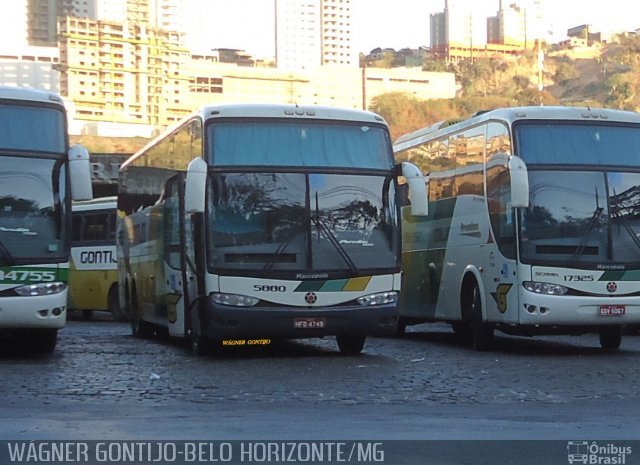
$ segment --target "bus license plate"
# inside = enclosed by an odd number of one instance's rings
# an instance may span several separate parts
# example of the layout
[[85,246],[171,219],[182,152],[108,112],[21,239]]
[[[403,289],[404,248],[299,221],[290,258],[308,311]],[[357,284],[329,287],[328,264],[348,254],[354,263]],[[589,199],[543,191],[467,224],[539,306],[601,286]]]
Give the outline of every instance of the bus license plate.
[[625,305],[601,305],[599,310],[600,316],[621,316],[625,314]]
[[294,328],[299,329],[309,329],[324,328],[325,324],[325,318],[295,318],[294,321]]

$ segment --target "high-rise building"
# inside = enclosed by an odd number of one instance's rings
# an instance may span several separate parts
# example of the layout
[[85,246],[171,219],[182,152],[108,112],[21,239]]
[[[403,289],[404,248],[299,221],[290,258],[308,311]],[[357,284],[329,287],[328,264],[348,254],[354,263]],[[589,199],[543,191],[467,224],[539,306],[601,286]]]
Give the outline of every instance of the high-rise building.
[[504,9],[502,0],[499,1],[499,9],[496,16],[487,18],[487,39],[488,43],[519,47],[525,49],[530,49],[534,47],[537,39],[537,32],[536,21],[538,17],[537,5],[533,8],[527,9],[514,3],[510,4]]
[[28,43],[27,21],[28,15],[28,4],[27,0],[11,0],[3,4],[3,12],[0,16],[0,51],[11,51],[25,47]]
[[276,59],[277,67],[287,69],[310,69],[326,65],[349,66],[358,66],[358,61],[351,39],[352,33],[351,0],[275,0]]
[[463,59],[473,59],[479,57],[488,57],[495,54],[514,55],[520,54],[525,49],[532,49],[537,42],[540,19],[540,0],[531,0],[527,1],[528,9],[511,2],[508,7],[503,8],[503,1],[499,0],[499,10],[496,16],[485,18],[477,10],[477,3],[472,0],[444,0],[445,7],[443,12],[432,14],[430,18],[431,32],[431,50],[434,56],[450,61],[457,61]]
[[60,50],[60,94],[74,102],[76,120],[97,123],[107,121],[117,124],[137,125],[141,127],[162,127],[174,122],[189,111],[184,102],[185,95],[189,90],[189,80],[183,71],[190,52],[184,47],[182,39],[184,28],[177,13],[183,0],[93,0],[93,14],[96,18],[69,16],[61,19],[59,24]]

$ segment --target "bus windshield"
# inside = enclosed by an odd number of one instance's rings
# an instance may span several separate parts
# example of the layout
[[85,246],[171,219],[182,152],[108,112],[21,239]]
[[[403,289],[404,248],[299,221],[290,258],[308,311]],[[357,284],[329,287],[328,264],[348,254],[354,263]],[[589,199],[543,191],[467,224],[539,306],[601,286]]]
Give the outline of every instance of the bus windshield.
[[[640,261],[640,174],[627,172],[615,166],[630,166],[636,163],[640,149],[640,131],[638,127],[591,124],[529,124],[517,126],[516,133],[519,154],[529,165],[530,207],[523,212],[521,232],[521,260],[528,263],[546,263],[572,267],[598,267],[607,269],[615,265],[639,267]],[[566,170],[549,169],[549,165],[579,165],[568,175]]]
[[553,122],[520,123],[514,126],[514,136],[517,153],[528,165],[545,164],[561,165],[636,166],[640,152],[640,127],[636,125],[629,125],[625,126],[618,123],[614,125],[603,123],[596,124],[591,122],[581,124],[573,123]]
[[58,261],[66,256],[67,250],[65,231],[64,211],[66,190],[64,186],[65,175],[63,160],[12,157],[0,155],[0,211],[0,264],[4,266],[28,263]]
[[302,167],[326,167],[391,170],[394,165],[388,133],[385,127],[363,123],[342,121],[338,123],[301,121],[286,122],[280,121],[255,121],[247,122],[243,121],[217,122],[208,125],[208,162],[213,166],[279,166]]
[[28,106],[20,105],[0,104],[0,146],[5,149],[12,150],[59,153],[65,153],[65,116],[60,110],[45,108],[41,106]]
[[353,275],[364,271],[398,269],[399,231],[397,209],[394,203],[394,184],[392,176],[378,176],[317,173],[211,173],[209,191],[213,200],[208,203],[209,238],[208,243],[211,249],[208,254],[210,269],[261,273],[272,271],[308,273],[314,270],[344,272]]

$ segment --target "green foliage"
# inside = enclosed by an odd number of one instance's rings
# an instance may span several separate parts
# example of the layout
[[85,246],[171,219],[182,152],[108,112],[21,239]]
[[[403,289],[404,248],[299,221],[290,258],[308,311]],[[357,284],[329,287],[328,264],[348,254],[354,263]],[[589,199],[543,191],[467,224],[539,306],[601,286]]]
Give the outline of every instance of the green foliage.
[[570,62],[565,61],[561,61],[557,63],[556,68],[554,75],[554,79],[555,83],[565,86],[569,85],[571,81],[578,77],[578,72],[574,65]]

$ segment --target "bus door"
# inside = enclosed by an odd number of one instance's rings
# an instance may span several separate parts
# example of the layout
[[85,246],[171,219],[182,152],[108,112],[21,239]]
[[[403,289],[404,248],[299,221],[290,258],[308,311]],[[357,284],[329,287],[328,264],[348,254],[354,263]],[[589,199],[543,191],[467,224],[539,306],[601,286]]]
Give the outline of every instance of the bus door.
[[504,126],[497,123],[491,123],[488,128],[488,135],[486,173],[487,204],[491,228],[488,244],[484,247],[487,252],[484,265],[485,273],[485,288],[487,311],[488,320],[517,324],[519,320],[517,283],[516,238],[516,210],[511,207],[511,182],[508,161],[510,155],[510,140]]
[[190,298],[196,295],[195,280],[195,270],[187,263],[193,263],[193,234],[186,233],[186,229],[191,229],[190,222],[185,218],[184,199],[184,176],[180,174],[168,180],[165,187],[164,218],[164,294],[161,299],[166,312],[169,334],[184,337],[186,333],[185,308],[189,307]]

